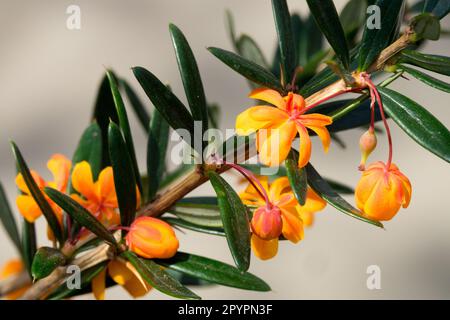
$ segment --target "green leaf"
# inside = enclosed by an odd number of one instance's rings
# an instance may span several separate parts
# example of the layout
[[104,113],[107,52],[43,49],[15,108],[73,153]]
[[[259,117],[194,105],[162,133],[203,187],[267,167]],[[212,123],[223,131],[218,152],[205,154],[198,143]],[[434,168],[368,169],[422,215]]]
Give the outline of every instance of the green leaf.
[[121,221],[121,225],[126,227],[129,226],[134,219],[137,206],[137,199],[136,182],[131,159],[127,150],[126,144],[124,140],[121,132],[118,126],[111,122],[109,128],[109,149],[113,172],[115,188],[120,212]]
[[22,232],[22,258],[26,268],[31,277],[31,267],[34,256],[37,250],[35,225],[34,223],[30,223],[25,219],[23,219]]
[[0,182],[0,219],[5,229],[13,243],[15,245],[19,252],[21,252],[21,244],[20,237],[16,222],[5,192],[3,187]]
[[34,281],[41,279],[46,277],[52,273],[54,269],[65,264],[66,262],[66,257],[58,250],[53,248],[47,247],[40,247],[34,256],[31,268],[31,273]]
[[378,87],[384,106],[386,113],[414,140],[420,145],[444,160],[450,163],[450,132],[443,124],[424,108],[414,101],[407,97],[395,91],[385,88]]
[[108,127],[111,120],[117,124],[119,120],[114,101],[111,91],[108,78],[106,74],[102,80],[98,93],[93,114],[93,120],[96,120],[101,130],[102,136],[102,168],[110,165],[110,162],[108,148]]
[[125,251],[120,255],[124,258],[129,261],[136,269],[146,282],[148,282],[151,286],[165,294],[174,297],[182,299],[192,299],[196,300],[201,298],[184,286],[177,280],[163,270],[163,268],[151,260],[140,258],[130,251]]
[[247,35],[243,33],[239,38],[236,44],[237,51],[242,57],[259,65],[267,69],[269,68],[268,63],[262,51],[254,39]]
[[310,10],[322,32],[325,36],[341,62],[345,69],[349,70],[350,64],[350,57],[345,35],[344,31],[340,22],[338,14],[332,0],[323,0],[319,1],[315,0],[307,0]]
[[39,207],[41,211],[46,219],[56,239],[61,243],[63,242],[62,230],[56,215],[55,213],[37,185],[20,151],[14,142],[11,141],[11,144],[19,172],[21,173],[24,179],[25,183],[29,190],[31,195]]
[[148,181],[148,189],[147,200],[151,201],[155,197],[166,169],[165,162],[169,137],[169,125],[165,119],[161,115],[157,109],[155,109],[150,126],[147,145],[147,173],[150,178]]
[[450,57],[436,55],[426,54],[411,50],[402,50],[400,58],[398,63],[405,63],[413,65],[431,71],[449,76],[450,76]]
[[125,92],[134,111],[142,127],[147,134],[148,129],[148,125],[150,121],[150,116],[144,105],[134,90],[128,83],[128,82],[123,79],[120,80],[121,85],[125,90]]
[[226,236],[224,230],[221,228],[214,228],[197,225],[187,221],[181,219],[168,217],[164,217],[163,220],[172,225],[176,226],[193,231],[212,235],[221,236]]
[[231,11],[227,9],[225,12],[225,17],[226,27],[229,36],[233,45],[235,45],[237,41],[236,40],[236,34],[235,30],[234,19]]
[[103,226],[101,222],[96,219],[93,215],[77,202],[69,196],[47,186],[45,189],[46,194],[59,206],[66,212],[76,221],[82,226],[89,230],[93,233],[107,242],[114,245],[117,243],[113,235]]
[[265,292],[271,290],[268,284],[259,278],[250,273],[246,272],[242,273],[241,271],[234,267],[216,260],[211,259],[188,253],[178,252],[172,259],[156,260],[157,263],[169,268],[183,273],[212,283],[248,290]]
[[366,17],[367,1],[365,0],[349,0],[344,7],[341,12],[339,17],[345,34],[347,37],[347,39],[351,37],[364,25],[366,21]]
[[282,92],[283,90],[282,86],[280,82],[271,72],[257,64],[246,59],[234,53],[218,48],[213,47],[209,47],[208,50],[215,56],[224,63],[237,72],[249,80],[256,83],[261,85],[261,86],[273,89]]
[[[110,84],[111,90],[119,119],[118,123],[123,135],[126,147],[127,148],[135,178],[135,181],[138,186],[140,191],[142,192],[142,183],[140,179],[140,174],[138,166],[137,161],[131,130],[125,106],[118,87],[117,78],[111,70],[107,70],[107,75]],[[109,137],[109,129],[108,130],[108,139]],[[109,155],[111,156],[111,151]]]
[[300,205],[304,205],[306,201],[307,185],[307,179],[306,172],[304,168],[298,168],[298,154],[292,151],[291,151],[285,161],[286,170],[288,179],[295,196]]
[[431,13],[440,19],[441,19],[447,15],[450,11],[450,1],[448,0],[426,0],[425,3],[423,11],[425,12],[429,12]]
[[[399,15],[403,4],[403,0],[379,0],[374,4],[380,8],[380,28],[373,28],[373,23],[367,23],[364,32],[359,53],[359,60],[358,71],[366,71],[375,60],[383,49],[385,49],[390,43],[392,33],[396,28]],[[369,20],[375,17],[370,17],[373,13],[368,16]]]
[[168,212],[175,215],[179,218],[197,225],[216,228],[223,228],[219,207],[217,205],[203,204],[183,202],[178,202],[177,204],[168,210]]
[[213,171],[207,172],[218,199],[218,203],[220,210],[223,224],[227,237],[227,242],[237,267],[241,270],[244,271],[248,270],[250,263],[250,233],[249,222],[246,208],[237,194],[229,184],[217,173]]
[[433,40],[435,41],[439,39],[441,30],[439,19],[435,16],[429,13],[423,13],[414,17],[411,22],[411,26],[415,33],[413,38],[416,42],[423,39]]
[[215,103],[212,103],[208,105],[208,109],[209,125],[210,128],[218,128],[219,126],[220,114],[220,112],[221,114],[219,105]]
[[198,67],[193,53],[185,37],[179,28],[172,24],[169,25],[172,41],[177,59],[178,65],[184,88],[187,99],[189,104],[193,119],[202,122],[202,133],[208,129],[208,116],[206,99],[202,82]]
[[[172,128],[176,130],[181,129],[187,130],[191,137],[194,137],[194,121],[190,113],[179,99],[155,76],[147,70],[141,67],[134,67],[133,72],[145,92],[155,107],[167,121]],[[194,146],[194,141],[190,141],[191,146]]]
[[448,93],[450,93],[450,84],[430,76],[418,70],[401,65],[400,68],[417,79],[430,86]]
[[280,61],[284,76],[285,76],[285,83],[290,82],[294,75],[297,66],[296,45],[294,42],[293,32],[291,23],[291,19],[286,0],[272,0],[272,7],[278,38],[278,43],[280,50]]
[[307,172],[308,182],[312,189],[320,196],[329,204],[340,211],[352,217],[365,222],[373,225],[379,227],[383,228],[383,226],[380,222],[369,219],[364,216],[363,212],[355,208],[346,201],[331,188],[329,184],[325,181],[310,163],[305,167]]
[[351,187],[342,183],[331,179],[325,178],[323,179],[327,182],[331,189],[340,194],[353,195],[354,193],[354,189]]

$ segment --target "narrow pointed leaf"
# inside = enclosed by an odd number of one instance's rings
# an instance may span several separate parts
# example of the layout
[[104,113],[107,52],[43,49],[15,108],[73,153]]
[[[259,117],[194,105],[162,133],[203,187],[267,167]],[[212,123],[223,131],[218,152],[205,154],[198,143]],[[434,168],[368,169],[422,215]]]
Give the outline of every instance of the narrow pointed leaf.
[[0,219],[5,229],[11,240],[16,247],[19,252],[21,252],[21,244],[20,237],[16,222],[5,192],[3,187],[0,182]]
[[345,69],[349,70],[350,62],[350,58],[344,31],[340,22],[338,14],[332,0],[323,0],[319,1],[315,0],[307,0],[308,5],[313,16],[322,32],[325,36]]
[[205,227],[207,226],[198,225],[178,218],[164,217],[163,220],[172,225],[178,227],[193,231],[212,235],[221,236],[225,237],[226,236],[225,231],[221,228]]
[[261,49],[258,45],[253,38],[243,33],[239,38],[236,44],[237,48],[237,52],[244,58],[257,64],[267,69],[269,68],[267,61]]
[[227,237],[227,242],[237,267],[241,270],[244,271],[248,270],[250,263],[250,231],[248,217],[246,208],[237,194],[232,188],[220,175],[212,171],[208,173],[209,178],[218,198],[218,203],[222,217],[222,221]]
[[[179,99],[155,76],[147,70],[141,67],[134,67],[132,71],[145,92],[156,108],[166,120],[173,129],[184,129],[188,131],[193,138],[194,136],[194,121],[190,113]],[[193,141],[190,141],[191,145],[193,146]]]
[[31,267],[34,256],[37,250],[37,244],[35,227],[35,223],[30,223],[25,219],[23,219],[22,230],[22,243],[21,241],[22,247],[22,258],[26,268],[31,277]]
[[426,0],[425,3],[423,11],[431,13],[440,19],[441,19],[447,15],[450,11],[450,0]]
[[282,92],[283,90],[280,82],[271,72],[257,64],[234,53],[218,48],[213,47],[209,47],[208,50],[215,56],[224,63],[237,72],[249,80],[258,84],[262,86],[276,90]]
[[223,228],[220,211],[218,205],[203,204],[183,202],[180,202],[168,210],[168,212],[174,215],[183,220],[199,225],[208,227],[219,228]]
[[349,0],[344,7],[341,12],[339,17],[345,34],[347,37],[347,39],[352,38],[364,24],[366,20],[366,16],[367,2],[366,0]]
[[196,255],[180,252],[178,252],[172,259],[156,260],[157,263],[174,270],[178,271],[196,278],[205,280],[212,283],[248,290],[265,292],[271,290],[268,284],[267,284],[261,279],[248,272],[243,273],[238,269],[232,266],[219,261]]
[[[403,4],[403,0],[379,0],[374,4],[380,9],[379,18],[381,19],[379,28],[374,27],[373,20],[371,24],[367,23],[364,32],[359,53],[359,60],[358,71],[366,71],[375,60],[383,49],[389,45],[393,31],[396,29],[399,15]],[[376,16],[369,17],[374,14],[373,12],[369,14],[368,18],[374,19]]]
[[108,148],[108,128],[110,121],[117,123],[119,122],[119,120],[114,101],[111,91],[109,81],[107,76],[105,75],[103,79],[99,88],[97,96],[93,114],[93,118],[98,124],[101,130],[102,136],[102,168],[110,165],[109,155]]
[[445,92],[450,93],[450,84],[435,78],[427,74],[415,69],[404,66],[400,66],[400,68],[417,79],[430,86],[437,89]]
[[420,145],[444,160],[450,163],[450,132],[443,124],[424,108],[416,102],[405,96],[397,92],[390,89],[378,87],[386,112],[408,135]]
[[165,119],[161,115],[157,109],[155,109],[150,126],[147,145],[147,173],[150,178],[148,181],[148,191],[147,198],[149,201],[153,200],[160,186],[164,174],[166,170],[166,166],[165,164],[167,149],[169,138],[169,125]]
[[185,37],[179,28],[172,24],[169,25],[172,41],[174,47],[179,69],[188,103],[189,104],[192,116],[195,121],[201,121],[203,132],[208,129],[208,118],[206,98],[199,70],[193,53]]
[[45,190],[46,194],[59,206],[66,212],[70,215],[72,219],[76,220],[79,224],[89,230],[93,233],[107,242],[114,245],[116,241],[113,235],[105,228],[101,222],[96,219],[93,215],[77,202],[70,197],[56,190],[46,186]]
[[160,266],[151,260],[140,258],[130,251],[126,251],[122,253],[122,257],[129,261],[136,269],[145,281],[149,283],[153,287],[159,291],[170,296],[182,299],[192,299],[196,300],[201,298],[184,286],[177,280],[170,275]]
[[296,47],[296,43],[294,43],[294,39],[291,21],[291,18],[286,0],[272,0],[272,7],[275,24],[278,37],[278,43],[280,50],[280,60],[281,66],[284,72],[286,84],[290,82],[294,75],[297,64]]
[[37,185],[20,151],[14,142],[11,142],[11,144],[17,165],[19,171],[22,175],[24,179],[25,183],[29,190],[31,195],[39,207],[55,237],[61,244],[63,240],[62,230],[57,217],[50,205],[45,198],[43,194]]
[[450,76],[450,57],[443,56],[437,55],[426,54],[411,50],[403,50],[401,54],[400,58],[398,62],[403,63],[411,64],[418,67],[441,74],[445,75]]
[[308,164],[306,167],[308,182],[312,189],[317,193],[329,204],[340,211],[356,219],[360,220],[378,227],[384,227],[380,222],[369,219],[364,216],[363,212],[355,208],[351,205],[332,189],[328,183],[324,180],[311,164]]
[[304,205],[306,201],[307,186],[307,182],[306,169],[298,167],[298,154],[291,151],[288,156],[288,157],[285,161],[286,170],[288,179],[295,196],[300,205]]
[[[111,90],[116,108],[119,120],[118,124],[123,134],[124,139],[128,154],[130,158],[135,179],[140,191],[142,192],[142,183],[140,179],[140,174],[137,162],[136,154],[130,127],[127,114],[124,103],[119,90],[118,85],[117,79],[112,71],[108,70],[107,75],[110,84]],[[108,136],[109,134],[109,128],[108,130]],[[111,155],[111,149],[110,152],[110,157]]]
[[137,94],[134,90],[128,83],[128,82],[122,79],[121,81],[121,85],[124,89],[126,94],[133,109],[141,125],[145,132],[149,131],[148,130],[148,124],[150,121],[150,116],[143,103],[140,99]]
[[137,199],[136,182],[131,159],[129,156],[128,150],[119,127],[112,122],[109,127],[109,149],[113,172],[115,188],[119,207],[122,226],[129,226],[134,219],[137,206]]

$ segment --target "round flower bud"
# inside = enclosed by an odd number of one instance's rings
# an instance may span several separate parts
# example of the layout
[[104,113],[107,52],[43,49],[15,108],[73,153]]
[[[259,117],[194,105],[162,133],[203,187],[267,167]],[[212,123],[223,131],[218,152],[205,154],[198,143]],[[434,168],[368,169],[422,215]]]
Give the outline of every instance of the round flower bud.
[[253,215],[251,222],[253,233],[257,235],[261,239],[265,240],[269,240],[274,239],[279,237],[282,231],[282,223],[281,212],[279,208],[274,206],[270,209],[265,206],[257,208]]
[[365,169],[365,164],[369,156],[376,147],[377,143],[377,139],[375,134],[373,130],[371,129],[370,129],[364,133],[360,138],[359,144],[361,152],[361,161],[359,166],[359,170],[364,171]]

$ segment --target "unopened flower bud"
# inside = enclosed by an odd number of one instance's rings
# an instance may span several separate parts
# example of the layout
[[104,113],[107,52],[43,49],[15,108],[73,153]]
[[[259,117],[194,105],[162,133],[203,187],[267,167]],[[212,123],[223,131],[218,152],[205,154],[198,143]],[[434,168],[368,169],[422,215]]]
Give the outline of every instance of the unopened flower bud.
[[265,206],[257,208],[253,215],[251,222],[252,229],[254,233],[260,238],[264,240],[269,240],[274,239],[279,237],[282,231],[282,225],[281,212],[279,208],[274,206],[272,208],[268,208]]
[[376,147],[377,143],[377,139],[373,129],[370,129],[364,133],[360,138],[359,144],[361,152],[361,161],[359,167],[360,172],[365,170],[365,164],[369,156]]

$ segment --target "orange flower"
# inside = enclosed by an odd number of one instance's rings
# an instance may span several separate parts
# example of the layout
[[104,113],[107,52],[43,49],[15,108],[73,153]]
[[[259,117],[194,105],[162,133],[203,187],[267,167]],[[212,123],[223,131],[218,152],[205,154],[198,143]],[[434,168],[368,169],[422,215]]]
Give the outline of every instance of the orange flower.
[[150,217],[139,217],[131,224],[130,229],[126,236],[126,243],[130,250],[142,257],[149,259],[157,258],[164,259],[173,257],[178,249],[179,243],[174,231],[171,226],[162,220]]
[[408,207],[411,198],[412,188],[409,180],[398,168],[395,164],[391,164],[389,168],[383,162],[379,161],[372,164],[364,171],[355,191],[355,198],[357,206],[361,210],[370,218],[374,220],[390,220],[399,210],[401,206]]
[[[47,167],[53,176],[53,181],[47,182],[35,171],[31,170],[31,173],[38,187],[42,189],[47,186],[54,188],[61,192],[65,193],[67,187],[71,166],[71,161],[64,156],[59,154],[54,154],[47,163]],[[20,213],[22,214],[27,221],[31,223],[33,222],[42,215],[42,213],[38,205],[34,200],[30,193],[29,189],[26,185],[22,174],[18,174],[16,178],[16,184],[20,191],[22,191],[23,195],[19,195],[16,199],[16,203]],[[62,220],[62,210],[53,202],[49,198],[45,196],[60,221]]]
[[296,208],[299,215],[303,222],[304,226],[308,227],[312,225],[314,221],[314,214],[322,210],[326,207],[326,202],[312,189],[308,186],[305,203],[302,207],[299,203]]
[[72,197],[96,217],[100,221],[107,226],[117,225],[120,224],[120,217],[116,210],[118,207],[118,202],[114,183],[112,167],[108,167],[102,170],[99,175],[98,181],[94,182],[91,167],[89,163],[84,161],[75,165],[72,175],[72,187],[82,195],[73,194]]
[[265,200],[252,184],[249,184],[245,191],[240,194],[241,198],[246,205],[258,206],[254,213],[251,223],[252,229],[252,239],[251,237],[252,248],[256,256],[262,260],[266,260],[275,256],[278,250],[278,238],[282,235],[287,239],[294,243],[299,242],[303,237],[303,228],[304,224],[301,218],[301,214],[312,214],[313,211],[321,210],[326,205],[316,199],[310,191],[306,202],[302,209],[298,203],[290,187],[287,177],[278,178],[269,185],[268,177],[264,176],[258,178],[263,188],[268,191],[268,196],[272,206],[269,211]]
[[122,286],[131,296],[135,298],[143,296],[151,290],[151,286],[146,282],[132,265],[130,262],[120,259],[116,259],[109,262],[107,267],[103,270],[92,280],[91,284],[94,297],[98,300],[104,300],[105,296],[105,289],[106,271],[108,271],[109,276],[118,284]]
[[330,144],[330,136],[326,126],[332,124],[332,119],[327,116],[315,113],[311,114],[306,114],[305,102],[302,96],[290,92],[287,96],[283,97],[276,91],[265,88],[259,88],[250,93],[249,97],[255,99],[264,101],[276,106],[276,108],[269,106],[254,106],[239,114],[236,120],[236,130],[238,135],[248,135],[257,131],[257,147],[262,163],[269,166],[274,166],[278,165],[285,160],[291,148],[292,143],[298,133],[300,137],[300,154],[298,163],[299,167],[305,166],[309,161],[311,154],[311,143],[308,131],[309,128],[318,135],[322,142],[325,152],[327,152]]
[[[2,280],[14,275],[17,275],[24,271],[24,266],[21,260],[19,259],[12,259],[7,262],[3,267],[0,273],[0,280]],[[14,300],[22,296],[29,287],[29,285],[27,285],[17,290],[6,295],[6,298],[10,300]]]

